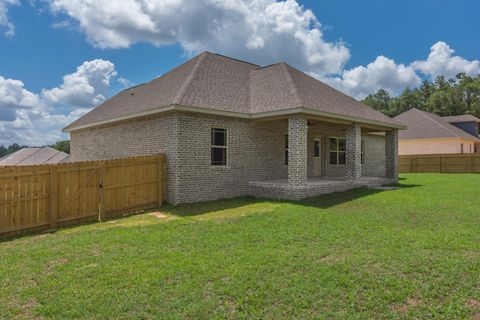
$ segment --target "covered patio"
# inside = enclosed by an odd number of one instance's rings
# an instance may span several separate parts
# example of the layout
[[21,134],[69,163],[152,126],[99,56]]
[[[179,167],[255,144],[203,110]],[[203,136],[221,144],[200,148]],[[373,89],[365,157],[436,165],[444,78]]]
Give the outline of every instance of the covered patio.
[[[335,125],[339,128],[337,132],[333,130],[326,134],[327,137],[342,135],[342,138],[329,138],[328,143],[332,143],[336,139],[341,141],[341,146],[327,146],[325,139],[316,139],[311,136],[318,132],[315,127],[330,128],[328,120],[309,117],[301,114],[295,114],[288,117],[288,136],[286,150],[288,154],[287,169],[287,177],[282,179],[274,179],[266,181],[253,181],[249,183],[251,195],[261,198],[286,199],[295,200],[335,192],[339,192],[355,188],[367,186],[378,186],[398,182],[398,129],[358,123],[340,122],[336,121]],[[367,156],[375,160],[375,167],[383,166],[377,170],[380,174],[371,175],[370,169],[362,175],[362,169],[368,169],[364,164],[365,155],[362,132],[372,132],[379,133],[383,145]],[[329,176],[334,170],[326,171],[325,167],[327,156],[329,169],[334,164],[338,169],[335,176]],[[334,155],[337,159],[331,159]]]

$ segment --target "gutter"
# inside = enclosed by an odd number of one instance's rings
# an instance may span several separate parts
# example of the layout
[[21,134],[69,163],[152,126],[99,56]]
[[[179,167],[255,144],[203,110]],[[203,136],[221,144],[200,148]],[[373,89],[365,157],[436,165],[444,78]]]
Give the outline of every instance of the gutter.
[[146,111],[123,116],[69,128],[68,126],[61,130],[66,133],[71,133],[71,132],[126,120],[134,119],[155,114],[175,111],[180,112],[191,112],[196,113],[247,119],[259,119],[278,116],[286,116],[299,113],[307,115],[319,116],[328,118],[337,119],[365,124],[373,125],[402,130],[407,129],[407,126],[400,124],[394,124],[363,118],[320,111],[308,108],[301,107],[282,110],[271,111],[252,114],[237,112],[217,110],[199,107],[194,107],[179,105],[170,105]]

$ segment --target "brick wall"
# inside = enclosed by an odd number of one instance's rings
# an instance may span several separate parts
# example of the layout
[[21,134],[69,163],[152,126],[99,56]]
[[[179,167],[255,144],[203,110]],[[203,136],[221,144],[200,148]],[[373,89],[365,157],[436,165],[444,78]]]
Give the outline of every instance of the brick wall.
[[393,130],[389,131],[386,131],[385,138],[385,160],[386,166],[385,173],[386,177],[396,179],[398,178],[398,130]]
[[308,130],[307,119],[300,115],[291,115],[288,120],[288,145],[289,149],[288,170],[288,181],[291,186],[305,186],[307,182],[308,166],[307,168],[308,160]]
[[358,180],[362,177],[361,154],[361,143],[362,137],[361,128],[359,124],[353,124],[348,126],[346,132],[346,162],[345,166],[346,170],[346,178],[349,180]]
[[[239,196],[249,194],[249,182],[255,180],[287,179],[287,168],[284,164],[284,139],[287,132],[287,120],[277,121],[256,122],[234,118],[202,116],[184,113],[176,113],[165,116],[126,122],[107,127],[71,133],[71,145],[72,161],[104,159],[162,152],[167,154],[167,178],[168,190],[167,201],[173,204]],[[212,127],[226,128],[228,133],[228,165],[224,167],[210,166],[210,131]]]
[[[288,129],[288,120],[261,121],[180,113],[174,113],[165,115],[121,123],[114,125],[76,132],[71,134],[72,161],[104,159],[162,152],[167,154],[167,178],[168,190],[167,201],[173,204],[246,195],[250,193],[249,181],[261,181],[287,178],[288,168],[284,163],[285,139]],[[383,175],[385,151],[384,136],[364,136],[366,144],[366,163],[362,171],[371,175]],[[226,128],[228,133],[228,165],[224,167],[210,166],[210,131],[212,127]],[[315,134],[346,135],[341,126],[323,125],[308,127],[308,176],[312,176],[313,140]],[[327,176],[345,176],[345,166],[329,166],[328,137],[325,137],[324,153],[325,157],[325,172]]]
[[[284,164],[284,138],[287,131],[287,121],[256,122],[234,118],[202,116],[191,114],[180,114],[179,119],[179,134],[178,145],[179,159],[177,171],[178,179],[178,193],[177,202],[190,202],[220,198],[225,198],[249,194],[249,182],[256,180],[266,180],[287,178],[287,168]],[[226,128],[228,140],[228,165],[224,167],[210,165],[210,131],[212,127]]]

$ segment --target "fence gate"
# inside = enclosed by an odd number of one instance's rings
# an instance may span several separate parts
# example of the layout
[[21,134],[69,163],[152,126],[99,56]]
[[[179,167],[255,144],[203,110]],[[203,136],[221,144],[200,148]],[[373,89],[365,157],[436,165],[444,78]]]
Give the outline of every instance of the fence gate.
[[21,231],[39,229],[54,229],[58,226],[98,220],[103,221],[108,218],[123,214],[161,206],[165,199],[166,193],[166,170],[165,155],[160,155],[136,157],[99,161],[91,161],[49,165],[8,167],[0,167],[0,236],[14,235]]

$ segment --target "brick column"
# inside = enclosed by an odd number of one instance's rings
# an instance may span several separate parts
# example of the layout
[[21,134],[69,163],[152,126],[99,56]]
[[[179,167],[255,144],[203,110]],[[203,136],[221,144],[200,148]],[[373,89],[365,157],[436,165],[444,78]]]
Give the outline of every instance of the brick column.
[[361,179],[361,128],[359,124],[353,124],[347,128],[346,135],[346,180],[352,180],[357,181]]
[[398,179],[398,129],[393,129],[393,130],[385,132],[385,177],[393,179]]
[[307,119],[300,115],[291,115],[288,120],[288,147],[289,151],[288,156],[288,183],[292,186],[306,186],[307,182],[307,163],[308,159],[307,152],[307,138],[308,130]]

